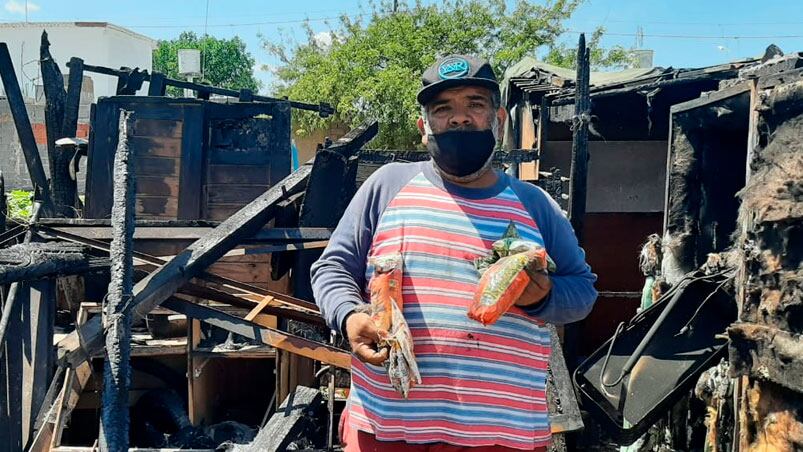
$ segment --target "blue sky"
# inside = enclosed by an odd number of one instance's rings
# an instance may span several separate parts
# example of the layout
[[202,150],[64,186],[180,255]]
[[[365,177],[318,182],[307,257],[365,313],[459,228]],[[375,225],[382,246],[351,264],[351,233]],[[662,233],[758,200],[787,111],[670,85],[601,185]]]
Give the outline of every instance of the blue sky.
[[[602,45],[634,46],[639,26],[643,31],[643,48],[655,50],[654,64],[659,66],[696,67],[716,64],[762,54],[767,44],[776,43],[786,52],[803,51],[803,0],[653,0],[587,0],[567,23],[568,32],[561,38],[567,42],[575,42],[579,31],[589,32],[601,25],[608,31]],[[105,0],[28,0],[28,21],[106,21],[129,28],[156,39],[170,39],[186,29],[223,38],[238,35],[246,42],[248,49],[260,64],[275,66],[279,62],[263,50],[259,36],[278,41],[289,36],[298,36],[302,21],[309,18],[315,31],[328,31],[327,19],[334,24],[339,14],[359,15],[365,1],[355,0],[314,1],[310,0],[278,1],[270,0],[140,0],[136,2]],[[25,0],[0,0],[0,22],[24,20]],[[258,75],[269,93],[271,77],[270,71],[260,71]]]

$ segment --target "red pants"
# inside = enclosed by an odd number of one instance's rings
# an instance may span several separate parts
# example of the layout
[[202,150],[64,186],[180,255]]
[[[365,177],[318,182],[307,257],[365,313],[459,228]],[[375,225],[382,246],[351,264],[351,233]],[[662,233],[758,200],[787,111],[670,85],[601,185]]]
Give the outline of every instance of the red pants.
[[[348,407],[343,413],[340,425],[340,436],[345,452],[467,452],[521,452],[520,450],[501,446],[482,446],[476,447],[458,446],[444,443],[424,444],[411,444],[401,441],[378,441],[374,435],[351,428],[348,421]],[[546,447],[534,449],[535,451],[546,452]]]

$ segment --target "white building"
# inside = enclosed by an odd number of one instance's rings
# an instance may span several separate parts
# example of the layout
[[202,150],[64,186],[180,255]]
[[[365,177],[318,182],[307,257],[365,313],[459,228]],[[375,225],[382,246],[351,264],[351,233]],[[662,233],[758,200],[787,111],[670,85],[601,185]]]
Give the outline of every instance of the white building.
[[[127,67],[151,71],[152,67],[152,53],[158,44],[156,40],[115,25],[104,22],[57,22],[0,23],[0,42],[6,42],[24,95],[33,99],[36,92],[36,85],[41,85],[38,62],[42,30],[46,30],[51,44],[50,51],[65,77],[66,82],[68,71],[67,62],[73,57],[78,57],[84,60],[85,64],[114,68]],[[98,97],[116,95],[117,77],[85,72],[84,75],[92,78],[95,101]],[[147,81],[143,88],[147,89]]]

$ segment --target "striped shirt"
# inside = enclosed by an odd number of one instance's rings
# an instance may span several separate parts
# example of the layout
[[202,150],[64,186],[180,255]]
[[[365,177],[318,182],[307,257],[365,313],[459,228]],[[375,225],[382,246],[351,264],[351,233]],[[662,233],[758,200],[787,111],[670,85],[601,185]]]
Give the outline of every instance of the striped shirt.
[[[484,326],[468,318],[467,313],[479,279],[474,260],[487,254],[493,242],[501,238],[512,220],[522,238],[549,247],[535,218],[506,176],[501,174],[497,186],[476,192],[446,185],[427,164],[410,164],[405,170],[419,169],[415,173],[402,178],[403,183],[390,193],[373,193],[383,207],[360,225],[340,225],[332,238],[356,227],[359,235],[350,239],[358,245],[362,265],[351,269],[364,272],[350,278],[363,300],[367,300],[366,284],[374,270],[366,261],[371,257],[399,253],[403,256],[403,314],[410,327],[423,384],[414,387],[405,401],[392,387],[385,368],[363,363],[354,358],[352,364],[352,384],[348,406],[350,427],[373,434],[379,440],[425,443],[441,442],[464,446],[496,445],[527,450],[547,445],[551,440],[545,391],[546,374],[550,351],[550,337],[541,317],[514,307],[492,325]],[[337,306],[324,303],[318,297],[327,287],[338,290],[343,281],[331,281],[322,285],[321,269],[341,258],[327,250],[313,269],[313,287],[322,311],[333,326],[340,327]],[[360,239],[359,234],[371,235],[367,245]],[[583,276],[593,292],[593,277]],[[583,261],[583,271],[590,273]]]

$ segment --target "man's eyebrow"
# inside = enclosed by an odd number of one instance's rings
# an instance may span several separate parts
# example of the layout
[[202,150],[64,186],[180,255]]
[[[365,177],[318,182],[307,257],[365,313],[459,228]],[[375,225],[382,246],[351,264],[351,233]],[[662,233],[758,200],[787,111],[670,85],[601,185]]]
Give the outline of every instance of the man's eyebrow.
[[474,95],[469,95],[467,96],[469,100],[481,100],[486,102],[490,102],[490,101],[487,96],[485,96],[478,94],[472,94]]
[[428,108],[432,108],[447,104],[450,103],[448,102],[450,101],[441,99],[442,100],[436,100],[432,101],[428,107]]

